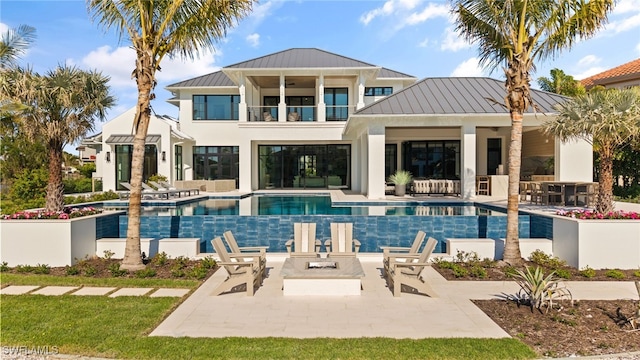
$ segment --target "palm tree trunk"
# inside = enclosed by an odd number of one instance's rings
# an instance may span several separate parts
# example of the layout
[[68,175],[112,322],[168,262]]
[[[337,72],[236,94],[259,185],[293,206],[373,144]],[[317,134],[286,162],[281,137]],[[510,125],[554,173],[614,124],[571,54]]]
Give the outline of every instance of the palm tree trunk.
[[145,142],[150,119],[150,103],[154,81],[155,68],[153,66],[153,60],[149,54],[150,52],[138,51],[138,59],[135,73],[138,87],[138,99],[136,113],[134,120],[134,127],[136,131],[134,138],[131,168],[131,176],[130,183],[132,187],[129,202],[127,236],[125,252],[124,258],[121,267],[127,270],[134,271],[144,268],[141,257],[140,234],[141,197],[142,189],[144,156],[145,150]]
[[509,150],[509,157],[508,172],[509,178],[507,206],[507,222],[506,237],[503,258],[505,262],[512,265],[516,265],[522,262],[519,244],[519,187],[521,164],[522,130],[522,122],[523,116],[521,112],[511,111],[511,134]]
[[49,143],[49,161],[48,176],[49,176],[46,193],[46,202],[45,209],[48,211],[62,211],[64,208],[64,185],[62,179],[62,146],[58,146],[54,143]]
[[613,210],[613,191],[612,193],[613,185],[613,151],[608,145],[602,145],[600,152],[599,175],[599,186],[596,210],[601,213],[607,213]]

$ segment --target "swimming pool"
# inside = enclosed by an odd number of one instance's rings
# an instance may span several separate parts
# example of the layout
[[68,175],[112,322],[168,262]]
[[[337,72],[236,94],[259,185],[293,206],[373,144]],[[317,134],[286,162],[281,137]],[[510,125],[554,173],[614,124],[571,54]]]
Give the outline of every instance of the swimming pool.
[[[199,201],[184,208],[180,206],[164,207],[148,207],[141,217],[141,238],[200,238],[202,253],[213,253],[211,240],[228,230],[232,231],[243,246],[268,246],[270,252],[286,252],[284,243],[293,237],[293,224],[297,222],[312,222],[317,224],[316,237],[323,241],[330,238],[330,223],[335,222],[349,222],[354,224],[354,237],[361,241],[361,252],[380,252],[380,246],[410,246],[418,230],[422,230],[439,241],[435,253],[445,253],[445,238],[504,238],[506,234],[506,215],[501,208],[474,203],[444,203],[410,202],[405,206],[400,206],[396,203],[375,203],[368,206],[358,203],[350,203],[348,213],[340,204],[338,213],[318,213],[319,209],[326,207],[327,196],[285,196],[277,207],[273,203],[276,199],[272,196],[247,196],[241,199],[206,199],[204,204],[214,204],[214,206],[203,206]],[[550,218],[522,213],[519,217],[519,237],[524,238],[542,237],[552,238],[553,227]],[[115,222],[107,223],[99,228],[110,237],[126,237],[128,217],[120,214]],[[261,208],[270,208],[269,215],[260,212]]]
[[402,204],[385,202],[367,203],[332,203],[330,196],[326,195],[296,195],[292,196],[280,195],[261,195],[247,197],[240,199],[228,199],[212,198],[168,206],[157,206],[143,207],[142,212],[143,216],[176,216],[219,215],[261,216],[278,215],[348,215],[371,216],[428,216],[441,215],[452,216],[475,215],[506,216],[504,212],[468,203],[447,203],[407,202]]

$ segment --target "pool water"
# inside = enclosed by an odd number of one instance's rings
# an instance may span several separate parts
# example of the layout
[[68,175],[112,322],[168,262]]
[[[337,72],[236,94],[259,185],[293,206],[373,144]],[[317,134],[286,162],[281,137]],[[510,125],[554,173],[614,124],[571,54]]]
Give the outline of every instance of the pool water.
[[182,216],[205,215],[244,215],[249,216],[272,215],[349,215],[372,216],[435,216],[439,215],[450,216],[469,216],[480,215],[505,216],[505,213],[481,207],[456,203],[430,204],[417,202],[400,205],[391,203],[377,203],[370,205],[365,203],[351,204],[333,204],[329,196],[283,196],[262,195],[249,197],[242,199],[209,199],[166,207],[158,206],[146,207],[142,208],[142,216]]

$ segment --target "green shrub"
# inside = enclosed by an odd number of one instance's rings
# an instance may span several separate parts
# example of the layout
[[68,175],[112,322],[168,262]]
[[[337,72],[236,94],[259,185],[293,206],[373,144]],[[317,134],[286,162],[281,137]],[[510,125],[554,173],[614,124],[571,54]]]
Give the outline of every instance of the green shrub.
[[625,278],[625,274],[621,271],[616,269],[610,269],[605,272],[605,276],[616,279],[623,279]]
[[170,270],[172,277],[175,277],[180,278],[185,276],[185,272],[183,269],[179,268],[173,268]]
[[154,268],[146,267],[145,269],[136,271],[134,275],[138,278],[149,278],[154,277],[158,274],[157,273]]
[[529,257],[530,261],[540,266],[546,267],[554,270],[559,269],[566,266],[566,261],[562,260],[557,257],[552,257],[540,250],[534,250]]
[[527,267],[525,271],[517,270],[518,274],[514,277],[521,290],[515,295],[515,299],[520,303],[528,304],[532,309],[540,309],[545,305],[547,311],[554,306],[554,303],[565,299],[570,299],[573,303],[571,293],[565,286],[561,286],[553,271],[549,275],[545,276],[543,271],[539,266],[534,269]]
[[437,266],[442,269],[453,269],[454,265],[456,265],[452,262],[446,261],[438,261],[437,263],[436,261],[436,266]]
[[120,269],[120,263],[113,263],[108,266],[108,271],[111,273],[112,277],[120,277],[125,275],[128,271],[124,269]]
[[584,269],[580,270],[580,275],[587,278],[592,278],[596,276],[596,271],[588,266],[587,265]]
[[454,263],[452,268],[454,276],[457,277],[465,277],[469,275],[469,271],[464,267],[458,264]]
[[45,264],[37,264],[35,268],[34,269],[34,273],[37,274],[48,274],[50,273],[50,269],[49,265]]
[[87,276],[91,277],[96,275],[98,271],[95,267],[90,265],[86,265],[85,267],[84,265],[84,274]]
[[638,270],[637,270],[632,274],[636,277],[640,277],[640,269]]
[[11,269],[8,265],[8,262],[5,261],[0,264],[0,272],[7,272]]
[[216,265],[216,261],[213,257],[209,256],[207,256],[200,261],[200,263],[203,267],[207,269],[211,269],[215,267]]
[[504,275],[508,278],[512,278],[518,274],[518,270],[515,267],[511,266],[505,266],[503,270]]
[[189,261],[189,260],[187,257],[183,256],[178,256],[174,261],[173,267],[176,268],[182,269],[186,268]]
[[29,273],[34,271],[34,269],[32,266],[28,265],[22,265],[20,264],[15,267],[16,272],[21,273]]
[[76,266],[65,266],[65,273],[70,276],[77,275],[80,273],[80,269]]
[[572,275],[570,271],[567,269],[557,269],[556,271],[555,269],[555,274],[560,278],[566,279],[570,279]]
[[208,273],[208,269],[203,266],[199,263],[187,272],[188,277],[193,278],[200,280],[205,278]]
[[151,264],[155,265],[156,266],[163,266],[167,263],[168,259],[168,257],[166,253],[164,252],[163,252],[156,254],[151,260]]
[[105,255],[102,257],[106,260],[108,260],[112,258],[115,254],[113,251],[109,250],[104,250],[103,253]]
[[470,276],[473,277],[482,278],[486,278],[487,276],[487,272],[482,266],[478,265],[474,265],[470,267],[469,272]]

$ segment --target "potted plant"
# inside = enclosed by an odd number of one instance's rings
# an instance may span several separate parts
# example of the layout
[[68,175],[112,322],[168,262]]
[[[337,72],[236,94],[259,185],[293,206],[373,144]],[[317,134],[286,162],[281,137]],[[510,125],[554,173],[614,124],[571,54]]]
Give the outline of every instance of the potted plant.
[[388,181],[395,185],[395,196],[404,196],[406,192],[406,185],[412,181],[412,175],[409,171],[403,170],[397,170],[394,174],[389,177]]

